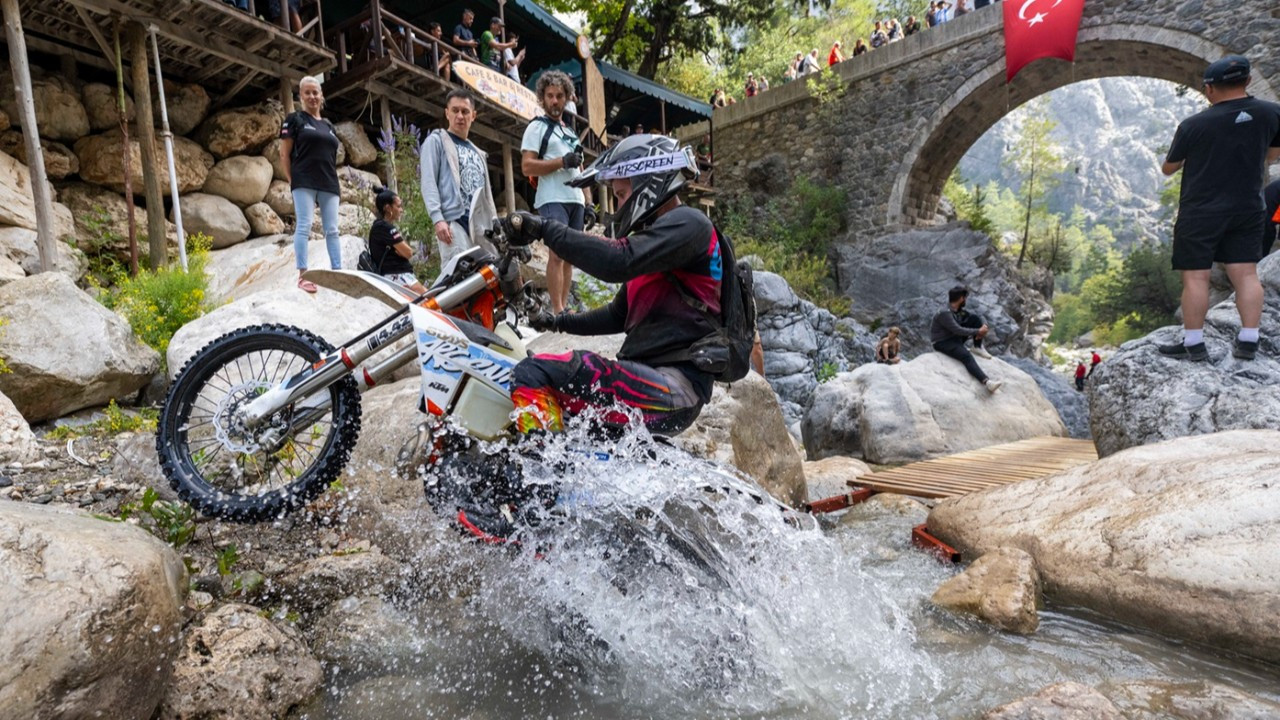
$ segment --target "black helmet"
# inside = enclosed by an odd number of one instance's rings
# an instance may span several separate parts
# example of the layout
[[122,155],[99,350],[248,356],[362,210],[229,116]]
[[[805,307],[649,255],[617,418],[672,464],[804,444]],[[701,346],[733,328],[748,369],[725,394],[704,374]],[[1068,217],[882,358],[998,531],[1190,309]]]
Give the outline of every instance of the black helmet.
[[610,236],[622,237],[650,222],[654,212],[674,196],[688,179],[696,179],[699,175],[692,151],[688,146],[680,146],[676,140],[662,135],[642,134],[629,136],[608,149],[571,184],[576,187],[586,187],[618,178],[629,178],[632,183],[632,193],[613,215]]

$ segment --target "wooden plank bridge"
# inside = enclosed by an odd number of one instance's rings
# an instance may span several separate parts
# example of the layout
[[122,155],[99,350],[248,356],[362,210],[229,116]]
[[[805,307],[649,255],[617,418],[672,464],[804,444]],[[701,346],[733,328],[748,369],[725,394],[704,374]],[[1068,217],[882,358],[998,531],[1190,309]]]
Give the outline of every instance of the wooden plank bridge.
[[912,463],[862,476],[850,482],[851,486],[865,488],[877,492],[895,493],[926,498],[943,498],[961,495],[1024,480],[1044,477],[1071,467],[1097,460],[1097,453],[1092,441],[1057,437],[1037,437],[1031,439],[977,449],[930,460]]

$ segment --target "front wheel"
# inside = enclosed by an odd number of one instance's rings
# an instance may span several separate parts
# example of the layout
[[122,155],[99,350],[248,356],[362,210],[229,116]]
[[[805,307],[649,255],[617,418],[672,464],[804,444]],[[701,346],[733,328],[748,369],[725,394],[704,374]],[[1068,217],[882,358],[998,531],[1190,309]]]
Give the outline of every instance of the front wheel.
[[164,403],[158,425],[157,448],[162,469],[179,496],[205,515],[236,521],[259,521],[275,518],[299,508],[323,492],[344,468],[361,428],[358,384],[350,374],[285,408],[251,429],[239,421],[239,408],[280,383],[306,369],[334,349],[327,342],[310,332],[278,324],[242,328],[220,337],[198,352],[179,373]]

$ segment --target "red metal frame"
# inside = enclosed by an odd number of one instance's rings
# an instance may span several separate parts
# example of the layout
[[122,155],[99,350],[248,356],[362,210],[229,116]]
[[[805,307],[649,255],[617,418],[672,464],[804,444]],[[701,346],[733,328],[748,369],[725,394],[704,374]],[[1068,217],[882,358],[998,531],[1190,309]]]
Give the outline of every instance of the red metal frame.
[[804,504],[801,508],[810,513],[827,513],[842,510],[865,501],[878,492],[867,488],[861,488],[851,492]]
[[935,555],[940,561],[958,564],[962,561],[961,553],[930,533],[924,523],[913,528],[911,538],[911,542],[915,547]]

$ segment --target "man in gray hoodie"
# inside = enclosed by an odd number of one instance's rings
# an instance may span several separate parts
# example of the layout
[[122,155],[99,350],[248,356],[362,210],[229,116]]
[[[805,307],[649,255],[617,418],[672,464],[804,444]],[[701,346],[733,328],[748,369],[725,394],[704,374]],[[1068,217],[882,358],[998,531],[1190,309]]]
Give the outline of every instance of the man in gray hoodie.
[[426,208],[433,221],[442,267],[455,256],[477,245],[488,246],[483,234],[497,215],[487,165],[487,155],[468,140],[469,131],[475,119],[474,101],[468,90],[454,89],[447,94],[445,108],[447,128],[432,131],[423,143],[420,154],[420,172],[421,188]]
[[[990,330],[979,315],[964,310],[969,291],[961,285],[950,289],[948,296],[948,308],[936,314],[932,321],[930,337],[934,350],[962,362],[969,373],[983,384],[989,392],[995,393],[1003,382],[988,378],[976,361],[974,354],[987,359],[992,357],[982,346],[982,342]],[[973,349],[971,353],[965,346],[968,339],[972,339]]]

